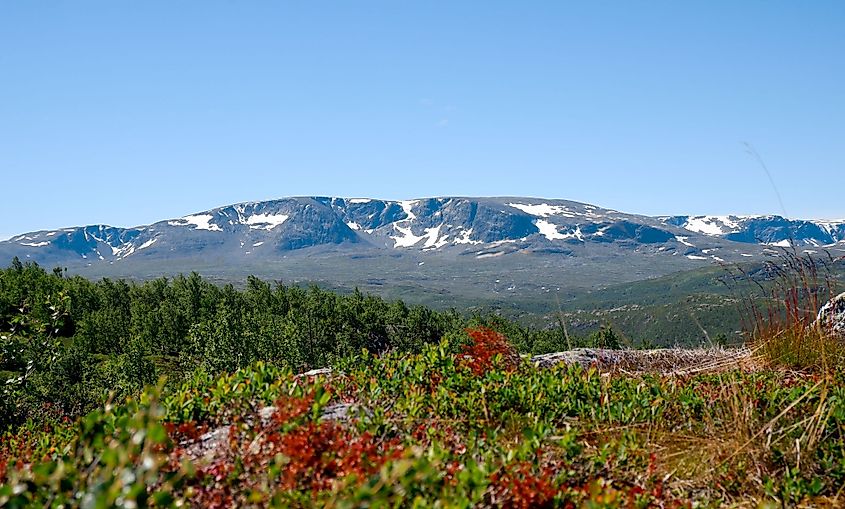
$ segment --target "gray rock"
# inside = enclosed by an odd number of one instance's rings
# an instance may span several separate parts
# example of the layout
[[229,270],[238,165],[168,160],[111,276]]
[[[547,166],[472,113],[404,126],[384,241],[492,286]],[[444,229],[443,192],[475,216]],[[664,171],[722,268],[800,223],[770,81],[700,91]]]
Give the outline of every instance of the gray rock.
[[[352,416],[353,410],[357,409],[357,405],[350,403],[335,403],[324,407],[320,416],[320,420],[337,421],[344,421],[349,420]],[[277,409],[274,405],[261,408],[258,412],[258,416],[262,427],[266,427],[272,423],[273,416]]]
[[329,375],[333,372],[331,368],[321,368],[315,369],[305,372],[296,375],[296,378],[307,377],[317,376],[322,375]]
[[[229,440],[231,425],[225,425],[206,432],[191,443],[186,444],[185,455],[193,461],[199,461],[210,462],[223,457],[230,451]],[[337,403],[325,406],[319,419],[329,421],[348,421],[353,415],[358,406],[352,403]],[[258,410],[257,415],[262,429],[272,424],[273,417],[277,410],[276,406],[267,406]],[[246,422],[251,425],[252,421],[249,417]],[[325,370],[316,370],[322,374]]]
[[193,460],[203,459],[207,461],[211,461],[217,456],[224,454],[229,450],[229,442],[230,426],[221,426],[202,435],[192,444],[186,448],[186,455]]
[[830,330],[833,334],[842,339],[845,339],[845,291],[830,300],[821,307],[819,311],[814,325],[820,326],[825,329]]
[[275,406],[269,406],[261,408],[258,412],[258,414],[262,427],[264,427],[270,424],[272,420],[273,416],[277,410]]
[[345,421],[351,418],[350,414],[356,405],[349,403],[338,403],[336,404],[328,405],[322,409],[323,411],[320,417],[321,420],[336,421]]
[[570,365],[577,364],[585,368],[593,366],[604,371],[619,371],[639,373],[652,372],[667,374],[681,374],[705,371],[715,371],[727,368],[744,367],[751,367],[752,352],[745,348],[732,349],[712,348],[685,349],[681,348],[644,350],[620,350],[581,348],[568,351],[533,356],[530,361],[540,368],[548,368],[559,364]]
[[607,355],[601,350],[583,348],[573,350],[537,355],[531,358],[531,362],[542,368],[550,367],[559,364],[564,364],[569,365],[578,364],[585,368],[595,363],[605,363]]

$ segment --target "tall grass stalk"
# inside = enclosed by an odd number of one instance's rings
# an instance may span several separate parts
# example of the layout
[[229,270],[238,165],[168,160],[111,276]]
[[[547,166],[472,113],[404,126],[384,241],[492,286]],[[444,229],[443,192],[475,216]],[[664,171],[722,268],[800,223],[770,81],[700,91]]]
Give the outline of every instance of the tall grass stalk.
[[832,266],[840,261],[827,253],[825,258],[802,253],[793,245],[788,248],[781,248],[758,270],[750,272],[740,267],[728,269],[734,281],[751,282],[753,291],[748,291],[741,301],[744,331],[747,346],[757,353],[761,361],[772,367],[827,372],[845,366],[845,345],[832,334],[828,324],[816,321],[818,310],[836,294],[837,282],[833,276]]

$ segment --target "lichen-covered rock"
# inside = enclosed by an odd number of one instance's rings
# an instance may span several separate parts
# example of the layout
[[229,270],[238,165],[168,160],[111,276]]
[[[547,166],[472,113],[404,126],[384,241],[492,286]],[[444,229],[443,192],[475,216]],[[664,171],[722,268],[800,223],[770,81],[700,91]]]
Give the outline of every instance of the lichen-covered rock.
[[840,338],[845,339],[845,291],[830,300],[822,306],[818,313],[816,320],[816,324],[827,330],[829,330],[834,334]]
[[229,442],[231,431],[231,426],[227,425],[212,430],[202,435],[194,442],[187,447],[185,452],[187,457],[194,461],[201,459],[207,462],[211,462],[215,459],[225,456],[230,450],[230,446]]
[[327,376],[332,374],[333,370],[330,368],[321,368],[317,369],[313,369],[309,371],[301,373],[295,376],[295,378],[303,378],[321,376]]
[[[334,421],[345,421],[350,419],[354,411],[360,408],[353,403],[342,402],[328,405],[323,408],[320,417],[321,420]],[[258,416],[262,427],[270,426],[273,421],[273,417],[277,409],[275,406],[269,406],[259,409]],[[369,410],[364,412],[369,414]]]
[[655,372],[665,374],[681,374],[710,371],[718,371],[728,368],[738,368],[753,369],[752,354],[747,348],[726,349],[720,348],[632,350],[622,350],[582,348],[573,350],[534,356],[530,361],[541,368],[548,368],[558,364],[572,365],[577,363],[583,367],[594,367],[603,371],[616,371],[640,373],[645,372]]
[[321,420],[334,421],[348,421],[351,417],[351,412],[357,407],[351,403],[337,403],[325,406],[323,409],[320,418]]

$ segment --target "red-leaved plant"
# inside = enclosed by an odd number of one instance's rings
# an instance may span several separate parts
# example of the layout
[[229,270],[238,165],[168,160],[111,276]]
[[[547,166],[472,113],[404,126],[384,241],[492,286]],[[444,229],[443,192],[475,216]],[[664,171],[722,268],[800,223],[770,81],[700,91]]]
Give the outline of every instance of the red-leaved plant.
[[491,489],[492,503],[499,507],[515,509],[523,509],[553,507],[555,497],[560,489],[554,485],[552,481],[555,472],[549,468],[544,469],[539,475],[534,473],[531,462],[519,462],[491,475]]
[[466,328],[466,332],[472,340],[472,344],[464,345],[462,351],[463,355],[461,363],[468,368],[476,375],[482,375],[494,368],[494,360],[498,356],[500,360],[500,367],[505,370],[512,371],[520,365],[520,358],[516,350],[510,344],[504,335],[487,327]]
[[[378,439],[368,432],[360,433],[337,422],[315,419],[310,415],[315,401],[314,391],[301,396],[284,396],[276,401],[276,409],[270,420],[257,429],[247,426],[233,425],[229,427],[228,443],[213,455],[210,463],[201,462],[195,463],[196,474],[186,480],[185,496],[189,493],[193,504],[213,509],[243,505],[247,502],[265,504],[275,497],[281,496],[284,501],[284,493],[309,493],[316,499],[322,493],[331,491],[340,483],[362,484],[375,475],[386,462],[400,458],[405,452],[399,441]],[[169,426],[172,443],[177,444],[195,432],[195,425]],[[171,470],[175,470],[184,458],[185,449],[178,448],[171,452]],[[249,500],[242,498],[248,494]]]

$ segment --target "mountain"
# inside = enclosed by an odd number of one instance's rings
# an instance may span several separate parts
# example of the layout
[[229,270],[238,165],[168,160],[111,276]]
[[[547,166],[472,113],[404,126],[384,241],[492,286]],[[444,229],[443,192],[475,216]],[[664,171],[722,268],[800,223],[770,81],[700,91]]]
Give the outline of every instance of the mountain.
[[824,221],[790,220],[777,215],[759,216],[730,216],[675,216],[660,218],[667,224],[678,226],[690,231],[744,243],[756,243],[786,247],[793,243],[798,246],[831,246],[845,241],[845,221]]
[[145,226],[126,228],[97,225],[27,233],[0,243],[0,259],[19,258],[93,277],[110,276],[145,278],[194,270],[222,281],[237,281],[250,274],[290,281],[310,281],[337,287],[358,286],[404,297],[413,293],[432,304],[448,304],[458,298],[506,300],[516,297],[549,299],[546,294],[645,279],[717,262],[734,262],[756,259],[791,241],[805,249],[825,248],[838,255],[845,251],[845,222],[789,220],[779,216],[648,216],[629,214],[573,201],[514,197],[488,198],[448,197],[400,201],[314,197],[293,197],[269,201],[235,204]]

